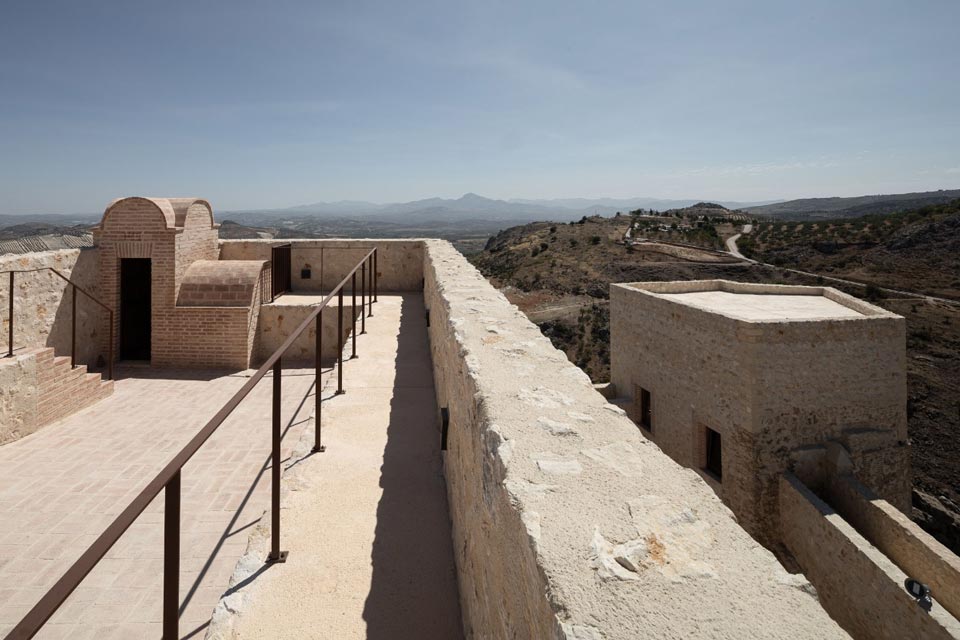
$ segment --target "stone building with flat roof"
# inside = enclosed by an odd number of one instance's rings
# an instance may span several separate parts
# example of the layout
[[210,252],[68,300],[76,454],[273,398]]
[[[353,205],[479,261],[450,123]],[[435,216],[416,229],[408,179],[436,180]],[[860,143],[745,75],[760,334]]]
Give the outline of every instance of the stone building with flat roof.
[[827,443],[840,443],[849,454],[857,479],[901,510],[910,512],[910,481],[906,418],[905,319],[830,288],[747,284],[718,280],[687,282],[614,284],[611,288],[611,380],[625,407],[647,437],[678,462],[697,471],[735,513],[746,529],[770,547],[780,539],[778,508],[779,478],[784,471],[794,471],[815,485],[828,475]]

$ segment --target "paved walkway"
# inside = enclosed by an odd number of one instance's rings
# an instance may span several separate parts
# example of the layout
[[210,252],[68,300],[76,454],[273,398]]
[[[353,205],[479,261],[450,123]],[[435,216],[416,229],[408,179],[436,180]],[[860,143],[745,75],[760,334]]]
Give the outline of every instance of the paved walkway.
[[[0,447],[0,636],[4,636],[154,475],[247,379],[248,373],[233,374],[129,368],[121,371],[129,377],[118,381],[113,396],[21,440]],[[269,504],[269,475],[271,379],[268,375],[182,470],[181,637],[202,638],[210,617],[247,542],[248,531]],[[161,493],[47,624],[37,638],[105,639],[160,638],[161,616],[162,535],[163,497]],[[311,428],[313,372],[288,370],[283,378],[284,457],[305,428]]]
[[[327,452],[293,460],[283,479],[288,491],[281,514],[281,548],[290,552],[288,562],[255,572],[231,589],[230,606],[240,611],[211,629],[210,638],[293,639],[455,640],[462,637],[458,592],[444,482],[441,467],[439,427],[422,295],[411,294],[400,296],[381,296],[358,344],[359,359],[344,364],[344,395],[333,396],[337,380],[329,378],[323,391],[323,433]],[[259,555],[250,565],[259,566]]]

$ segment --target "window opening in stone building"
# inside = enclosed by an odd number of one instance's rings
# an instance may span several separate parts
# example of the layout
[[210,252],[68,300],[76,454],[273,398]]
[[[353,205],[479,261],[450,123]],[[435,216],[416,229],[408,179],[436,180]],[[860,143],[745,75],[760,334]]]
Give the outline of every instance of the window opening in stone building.
[[722,441],[721,434],[707,427],[705,428],[706,438],[706,452],[705,469],[714,476],[718,480],[722,480]]
[[642,428],[652,432],[652,408],[651,395],[650,391],[637,385],[635,398],[637,398],[639,403],[639,423]]

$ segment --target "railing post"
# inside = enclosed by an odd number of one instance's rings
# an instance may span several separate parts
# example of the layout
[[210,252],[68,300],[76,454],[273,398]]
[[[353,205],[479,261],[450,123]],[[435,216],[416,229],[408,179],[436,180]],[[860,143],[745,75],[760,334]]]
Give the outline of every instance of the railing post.
[[367,279],[366,260],[362,261],[361,274],[361,335],[366,333],[365,327],[366,313],[366,283]]
[[340,395],[344,393],[342,376],[343,366],[343,301],[343,290],[342,285],[338,291],[338,311],[337,334],[337,359],[338,381],[338,388],[336,394]]
[[369,288],[368,295],[368,316],[373,317],[374,286],[375,278],[375,272],[373,260],[375,253],[374,249],[374,254],[367,257],[366,260],[370,266]]
[[287,558],[287,551],[280,551],[280,490],[281,438],[282,358],[278,358],[273,367],[272,449],[272,458],[271,467],[272,475],[271,524],[271,550],[267,559],[267,563],[284,563]]
[[351,276],[351,315],[352,327],[351,331],[352,341],[352,352],[351,359],[357,359],[356,344],[356,320],[357,316],[356,311],[356,270],[354,270]]
[[76,285],[72,285],[72,310],[71,333],[71,368],[76,368],[76,321],[77,299],[77,290]]
[[166,485],[164,491],[164,534],[163,573],[162,634],[163,640],[179,640],[178,620],[179,616],[180,533],[181,473],[179,469]]
[[378,248],[375,248],[374,251],[373,261],[374,271],[374,302],[378,302],[378,288],[379,280],[378,257]]
[[13,353],[14,335],[14,279],[15,275],[14,271],[9,271],[9,316],[8,339],[8,357],[12,357]]
[[315,369],[315,442],[312,452],[324,452],[326,447],[322,445],[322,413],[321,382],[322,324],[323,308],[317,315],[316,322]]

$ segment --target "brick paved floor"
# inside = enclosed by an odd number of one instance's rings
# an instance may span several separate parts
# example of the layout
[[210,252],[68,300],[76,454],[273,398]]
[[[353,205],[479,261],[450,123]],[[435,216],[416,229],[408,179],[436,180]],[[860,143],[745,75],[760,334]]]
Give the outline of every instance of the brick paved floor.
[[[0,637],[7,633],[134,496],[246,380],[250,372],[235,373],[158,370],[143,368],[123,368],[113,396],[19,441],[0,447]],[[212,611],[246,545],[248,531],[269,505],[269,475],[271,379],[268,375],[182,470],[181,637],[202,638]],[[44,627],[37,638],[160,638],[163,498],[162,492]],[[287,370],[283,377],[284,458],[305,428],[312,428],[313,374],[306,370]]]

